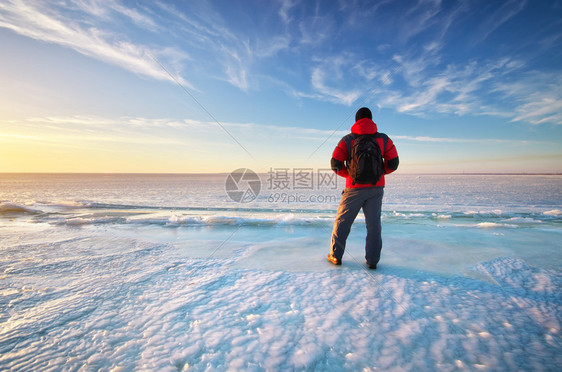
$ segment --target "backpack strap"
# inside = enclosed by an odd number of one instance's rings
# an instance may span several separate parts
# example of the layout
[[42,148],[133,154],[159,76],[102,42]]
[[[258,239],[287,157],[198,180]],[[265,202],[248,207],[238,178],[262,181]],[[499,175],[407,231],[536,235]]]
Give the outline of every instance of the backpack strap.
[[351,159],[351,148],[352,150],[351,144],[353,140],[357,137],[356,134],[352,133],[350,133],[343,137],[344,142],[345,141],[347,153],[347,161],[348,165]]
[[386,151],[387,143],[389,138],[386,134],[378,132],[377,133],[377,137],[382,138],[383,140],[383,148],[382,155],[384,158],[384,155]]

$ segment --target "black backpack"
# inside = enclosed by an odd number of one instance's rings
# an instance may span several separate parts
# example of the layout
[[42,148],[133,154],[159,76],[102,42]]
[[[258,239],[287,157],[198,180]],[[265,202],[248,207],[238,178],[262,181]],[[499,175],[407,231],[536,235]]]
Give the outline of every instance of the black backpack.
[[[347,146],[348,154],[347,165],[348,173],[352,179],[353,186],[357,183],[364,184],[371,184],[375,185],[380,179],[384,173],[384,164],[383,155],[386,150],[386,146],[388,137],[381,133],[358,135],[352,133],[344,137]],[[376,140],[378,138],[382,138],[384,148],[382,152]],[[350,145],[353,140],[353,146]]]

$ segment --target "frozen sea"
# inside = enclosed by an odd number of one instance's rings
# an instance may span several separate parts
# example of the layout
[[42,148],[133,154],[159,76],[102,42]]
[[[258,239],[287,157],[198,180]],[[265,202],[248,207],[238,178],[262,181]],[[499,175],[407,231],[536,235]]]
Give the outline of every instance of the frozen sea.
[[[388,177],[383,204],[383,251],[378,270],[369,272],[364,265],[365,225],[361,213],[351,231],[342,267],[327,263],[331,230],[343,184],[301,184],[283,174],[261,174],[259,196],[243,203],[232,200],[226,174],[209,175],[0,174],[0,371],[13,371],[389,371],[559,371],[562,365],[562,176],[473,175],[414,175],[394,174]],[[252,190],[252,180],[235,186]]]

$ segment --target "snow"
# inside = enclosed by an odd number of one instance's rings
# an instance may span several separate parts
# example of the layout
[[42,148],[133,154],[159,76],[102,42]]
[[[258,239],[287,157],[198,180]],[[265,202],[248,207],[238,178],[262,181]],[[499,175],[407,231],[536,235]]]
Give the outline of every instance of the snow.
[[0,336],[0,365],[7,369],[26,370],[96,369],[189,370],[455,370],[462,367],[471,370],[554,370],[562,363],[560,328],[562,274],[559,270],[539,269],[518,258],[499,258],[473,266],[473,270],[490,279],[482,280],[461,276],[447,276],[405,269],[382,262],[377,271],[367,271],[351,252],[340,268],[321,260],[325,247],[305,239],[288,242],[312,253],[303,265],[294,254],[274,268],[263,256],[275,258],[282,245],[269,242],[225,245],[211,256],[222,240],[200,242],[184,241],[165,243],[122,237],[97,228],[81,230],[72,238],[46,243],[32,243],[49,232],[24,232],[17,243],[6,246],[2,262],[2,306]]
[[558,216],[562,215],[562,211],[559,210],[559,209],[555,209],[553,210],[549,210],[544,212],[545,215],[554,216]]
[[32,209],[22,205],[19,205],[14,203],[10,203],[2,202],[4,203],[0,203],[0,215],[10,215],[27,214],[31,214],[40,213],[39,211]]
[[[426,204],[436,186],[426,176],[410,178],[387,196],[394,204],[383,212],[383,257],[376,271],[367,270],[364,260],[365,219],[358,218],[352,229],[342,267],[332,265],[325,260],[334,213],[329,207],[302,205],[280,208],[263,205],[230,208],[219,191],[204,197],[212,206],[186,204],[195,195],[190,192],[171,209],[168,200],[154,200],[150,185],[135,191],[131,185],[119,197],[119,179],[109,178],[108,186],[55,188],[61,199],[49,200],[50,187],[25,199],[22,190],[1,194],[0,214],[0,370],[203,371],[276,371],[299,370],[328,371],[459,371],[553,371],[562,365],[561,321],[562,317],[562,253],[560,242],[560,200],[541,201],[543,196],[556,194],[558,183],[545,178],[546,188],[530,200],[528,189],[511,195],[507,206],[505,190],[487,205],[456,204],[461,196],[438,187],[439,205]],[[416,192],[426,196],[414,209],[399,200],[412,200]],[[411,189],[417,179],[428,188]],[[169,184],[170,192],[175,197],[182,194]],[[509,185],[509,179],[499,178],[498,185]],[[495,180],[486,179],[484,190]]]

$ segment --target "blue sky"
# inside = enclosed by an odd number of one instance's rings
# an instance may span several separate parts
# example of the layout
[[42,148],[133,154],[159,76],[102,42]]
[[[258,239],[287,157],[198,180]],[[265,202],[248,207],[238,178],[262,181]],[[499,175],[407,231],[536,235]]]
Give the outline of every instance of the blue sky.
[[562,1],[288,1],[135,1],[99,0],[23,1],[7,0],[0,2],[0,171],[81,172],[228,172],[241,166],[264,172],[272,168],[326,168],[337,141],[350,130],[356,110],[363,105],[371,108],[380,130],[393,138],[401,159],[400,172],[562,172]]

